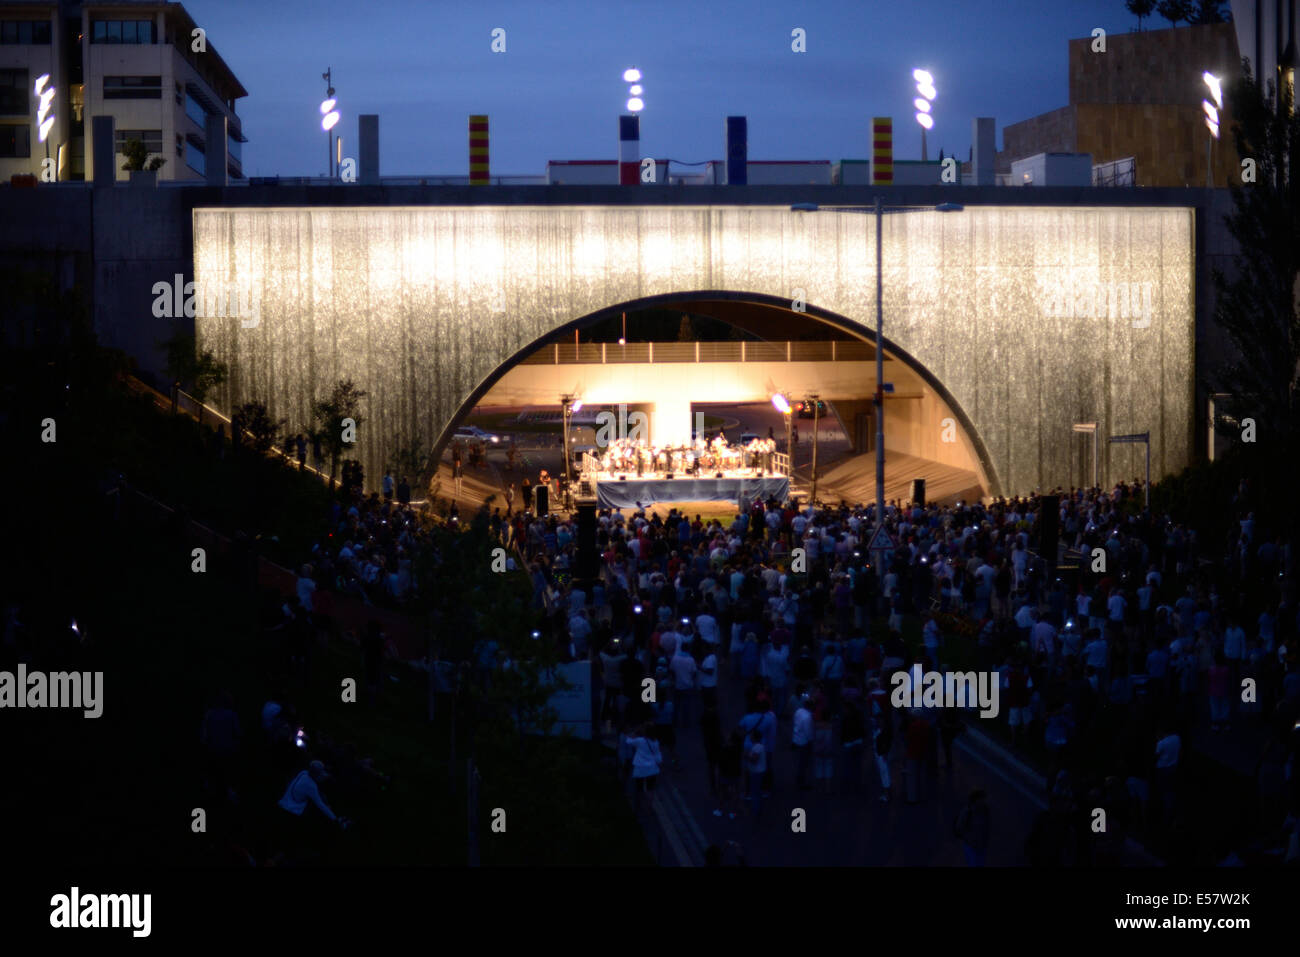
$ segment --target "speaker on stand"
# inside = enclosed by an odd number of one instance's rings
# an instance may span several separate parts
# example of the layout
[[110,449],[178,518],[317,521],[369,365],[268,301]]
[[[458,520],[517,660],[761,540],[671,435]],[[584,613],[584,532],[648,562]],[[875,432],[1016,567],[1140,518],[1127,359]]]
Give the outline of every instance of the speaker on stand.
[[912,484],[911,498],[914,505],[921,508],[925,508],[926,498],[926,480],[922,478],[912,479]]

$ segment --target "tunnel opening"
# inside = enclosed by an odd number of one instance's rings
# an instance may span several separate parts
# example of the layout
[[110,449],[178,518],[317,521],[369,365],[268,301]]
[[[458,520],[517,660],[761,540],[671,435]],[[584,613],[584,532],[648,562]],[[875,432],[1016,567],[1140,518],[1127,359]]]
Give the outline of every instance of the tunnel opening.
[[[457,456],[478,466],[471,474],[504,496],[505,486],[528,475],[536,482],[543,470],[566,490],[565,475],[576,478],[583,453],[599,457],[613,439],[644,437],[649,443],[669,444],[722,435],[733,445],[770,437],[781,453],[792,454],[792,491],[807,497],[816,485],[817,499],[827,504],[871,502],[875,496],[875,331],[812,305],[750,293],[696,291],[632,300],[568,322],[526,346],[496,368],[462,404],[440,434],[428,467],[439,476],[450,477]],[[930,502],[985,500],[1002,493],[983,444],[964,411],[936,378],[886,338],[884,415],[886,500],[908,502],[920,494]],[[778,393],[790,399],[791,415],[777,411],[771,400]]]

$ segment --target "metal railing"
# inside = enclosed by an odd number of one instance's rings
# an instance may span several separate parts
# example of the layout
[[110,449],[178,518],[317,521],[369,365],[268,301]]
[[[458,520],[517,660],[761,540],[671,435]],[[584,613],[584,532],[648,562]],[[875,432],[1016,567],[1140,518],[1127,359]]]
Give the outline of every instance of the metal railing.
[[558,342],[545,346],[520,361],[521,365],[661,363],[740,362],[781,362],[868,361],[874,357],[871,345],[864,341],[797,341],[775,342],[760,341],[670,342],[586,343]]
[[1097,187],[1132,187],[1136,185],[1136,164],[1134,156],[1096,165],[1092,168],[1092,186]]

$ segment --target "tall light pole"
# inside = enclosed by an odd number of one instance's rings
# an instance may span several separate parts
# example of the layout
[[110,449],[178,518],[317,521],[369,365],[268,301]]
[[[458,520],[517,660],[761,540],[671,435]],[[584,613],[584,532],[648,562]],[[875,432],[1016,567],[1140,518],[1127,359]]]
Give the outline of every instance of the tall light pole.
[[815,508],[817,500],[817,494],[818,474],[817,470],[818,448],[819,416],[819,408],[820,402],[818,393],[814,392],[809,394],[808,400],[812,403],[814,416],[814,423],[812,453],[812,465],[810,499],[810,505]]
[[1209,90],[1213,103],[1209,100],[1203,100],[1203,109],[1205,113],[1205,123],[1211,135],[1207,142],[1207,187],[1213,188],[1212,150],[1214,141],[1218,139],[1220,133],[1219,110],[1222,106],[1222,91],[1220,79],[1207,71],[1202,76],[1203,81]]
[[778,392],[771,395],[771,401],[775,409],[784,416],[786,429],[787,467],[787,477],[793,477],[793,455],[792,432],[793,419],[792,408],[788,399],[784,394]]
[[[874,212],[876,219],[876,317],[876,388],[874,402],[874,413],[876,417],[876,513],[875,520],[877,528],[883,525],[885,476],[884,460],[883,398],[884,392],[883,369],[883,280],[882,249],[883,213],[905,213],[922,211],[959,212],[965,208],[960,204],[944,202],[931,207],[884,207],[878,195],[871,210],[863,207],[824,207],[826,211],[843,212]],[[824,208],[815,203],[798,203],[791,206],[792,211],[819,211]]]
[[562,439],[566,490],[571,488],[571,466],[569,425],[572,412],[580,411],[583,406],[582,401],[571,394],[565,394],[561,396],[562,412]]
[[933,84],[933,77],[929,72],[921,69],[915,69],[912,74],[915,81],[917,92],[921,95],[914,99],[914,106],[917,110],[916,119],[921,128],[921,157],[922,161],[928,161],[926,137],[926,131],[932,129],[934,124],[931,114],[931,103],[937,96],[937,92]]
[[332,69],[328,68],[326,72],[322,74],[322,79],[326,80],[327,88],[326,99],[320,104],[321,122],[322,129],[327,132],[327,177],[333,180],[334,172],[334,147],[332,130],[340,118],[340,114],[335,108],[337,104],[335,97],[335,90],[332,85]]
[[[35,80],[34,93],[38,99],[37,124],[38,140],[45,144],[46,159],[49,160],[49,147],[48,136],[56,121],[56,117],[52,112],[52,106],[56,93],[56,88],[51,85],[47,85],[50,79],[49,74],[43,74]],[[58,165],[56,161],[54,181],[57,181]]]

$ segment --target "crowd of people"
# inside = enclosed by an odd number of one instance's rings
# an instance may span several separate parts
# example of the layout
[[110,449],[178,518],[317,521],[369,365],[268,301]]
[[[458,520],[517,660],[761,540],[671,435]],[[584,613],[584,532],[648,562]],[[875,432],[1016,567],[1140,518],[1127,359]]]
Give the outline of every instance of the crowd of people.
[[[574,580],[579,548],[575,522],[520,514],[499,527],[527,554],[537,608],[547,615],[560,651],[574,659],[592,658],[603,685],[601,720],[618,733],[628,780],[643,792],[675,764],[678,731],[703,734],[708,782],[719,815],[758,814],[774,787],[777,734],[790,736],[794,788],[874,789],[877,799],[923,801],[932,793],[941,751],[950,766],[952,742],[978,717],[948,709],[896,709],[887,701],[892,673],[913,666],[995,672],[1002,696],[997,731],[1042,768],[1048,809],[1035,824],[1024,854],[1033,863],[1117,862],[1130,835],[1175,854],[1187,847],[1195,801],[1187,786],[1189,749],[1203,727],[1213,737],[1244,731],[1262,750],[1246,802],[1254,812],[1236,820],[1261,824],[1257,834],[1226,826],[1199,852],[1221,859],[1297,854],[1296,718],[1300,717],[1300,671],[1295,650],[1300,630],[1290,543],[1256,524],[1248,485],[1228,507],[1240,513],[1239,530],[1224,544],[1199,541],[1195,528],[1143,510],[1140,483],[1111,488],[1059,490],[1058,553],[1043,554],[1038,497],[970,504],[887,507],[885,521],[896,547],[881,556],[864,550],[875,523],[872,506],[798,510],[787,503],[759,503],[727,524],[680,514],[600,512],[596,532],[599,574],[594,581]],[[988,796],[975,797],[957,825],[972,862],[982,861],[987,844]],[[743,688],[742,719],[734,727],[719,721],[718,676]],[[1105,805],[1113,822],[1105,839],[1095,839],[1083,813]],[[903,637],[905,615],[922,618],[921,642],[910,645]],[[642,681],[655,686],[653,701],[643,701]],[[1215,771],[1224,789],[1242,788]],[[1189,843],[1205,843],[1204,828]]]

